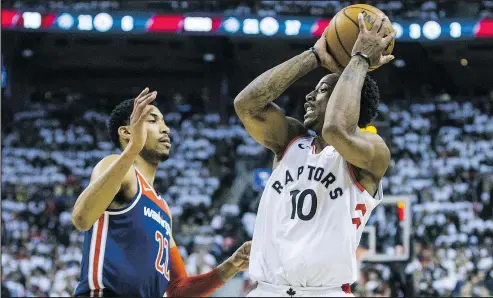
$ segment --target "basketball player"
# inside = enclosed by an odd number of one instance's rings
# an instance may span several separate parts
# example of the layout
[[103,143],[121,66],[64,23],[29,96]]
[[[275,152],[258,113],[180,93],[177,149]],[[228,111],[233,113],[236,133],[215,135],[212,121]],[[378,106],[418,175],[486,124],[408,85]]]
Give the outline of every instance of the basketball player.
[[356,252],[363,229],[371,212],[382,199],[381,179],[388,167],[390,158],[389,149],[378,134],[360,131],[376,117],[379,98],[379,92],[375,82],[366,75],[369,67],[388,63],[394,56],[382,56],[383,51],[394,35],[383,37],[383,30],[377,31],[388,19],[378,18],[370,31],[366,29],[360,14],[359,19],[360,33],[352,51],[352,58],[341,74],[332,73],[323,77],[312,92],[306,95],[304,122],[284,115],[280,108],[273,103],[291,84],[318,66],[322,66],[334,72],[338,72],[338,66],[326,50],[324,33],[312,48],[269,70],[258,77],[239,93],[234,102],[236,111],[250,135],[258,142],[275,153],[274,169],[262,196],[256,221],[250,258],[249,275],[259,285],[248,296],[351,296],[350,284],[357,280],[357,267]]
[[170,129],[166,126],[161,113],[153,104],[157,93],[146,88],[135,100],[131,99],[121,103],[112,111],[109,126],[112,141],[123,151],[118,155],[111,155],[104,158],[94,168],[89,185],[78,198],[73,209],[73,223],[80,230],[85,231],[81,275],[81,280],[75,291],[75,296],[134,296],[145,297],[180,296],[208,296],[239,272],[247,269],[250,246],[249,241],[241,247],[227,260],[209,273],[191,277],[187,276],[184,265],[172,235],[172,216],[167,204],[154,190],[153,185],[158,164],[168,159],[171,146]]

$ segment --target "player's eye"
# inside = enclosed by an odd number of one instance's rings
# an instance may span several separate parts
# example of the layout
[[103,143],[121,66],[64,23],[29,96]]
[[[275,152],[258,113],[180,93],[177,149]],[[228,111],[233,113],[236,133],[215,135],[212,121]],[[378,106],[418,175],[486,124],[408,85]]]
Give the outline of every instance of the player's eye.
[[156,123],[156,120],[152,119],[152,120],[147,121],[150,123]]

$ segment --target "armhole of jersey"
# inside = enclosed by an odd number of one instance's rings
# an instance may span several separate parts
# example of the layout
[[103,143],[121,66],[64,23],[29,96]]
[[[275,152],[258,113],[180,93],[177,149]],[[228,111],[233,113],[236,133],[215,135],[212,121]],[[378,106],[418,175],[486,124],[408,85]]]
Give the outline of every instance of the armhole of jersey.
[[140,190],[142,189],[140,181],[137,175],[137,172],[135,172],[135,176],[137,181],[137,191],[133,198],[132,199],[128,204],[126,207],[116,209],[112,209],[108,208],[106,212],[110,215],[120,215],[125,213],[131,210],[136,204],[139,200],[141,196],[142,191]]
[[353,169],[351,164],[347,161],[346,160],[346,164],[352,181],[355,186],[362,192],[364,192],[366,190],[357,180]]
[[280,162],[285,155],[288,150],[293,143],[302,137],[306,135],[304,134],[302,135],[300,135],[293,138],[288,144],[283,152],[279,157],[277,161]]
[[374,199],[380,203],[382,201],[383,197],[383,186],[382,181],[380,181],[378,187],[377,191],[374,197],[372,198]]
[[351,164],[347,161],[346,160],[346,164],[352,181],[355,186],[362,192],[366,192],[371,199],[376,200],[379,204],[383,198],[383,190],[382,181],[379,182],[377,190],[374,196],[373,196],[358,182],[354,173],[354,170]]

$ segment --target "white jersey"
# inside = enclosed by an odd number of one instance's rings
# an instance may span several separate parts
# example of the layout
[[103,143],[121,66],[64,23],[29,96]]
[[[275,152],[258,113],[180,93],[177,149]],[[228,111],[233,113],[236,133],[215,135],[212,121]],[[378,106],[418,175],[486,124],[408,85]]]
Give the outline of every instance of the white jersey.
[[277,167],[273,172],[265,187],[260,203],[256,220],[250,257],[249,274],[252,280],[277,285],[289,285],[295,287],[338,287],[347,283],[354,283],[357,278],[357,268],[356,252],[363,230],[372,210],[376,207],[382,198],[382,189],[381,184],[374,199],[356,180],[352,170],[334,147],[328,146],[318,154],[314,154],[313,137],[309,136],[295,138],[288,146]]

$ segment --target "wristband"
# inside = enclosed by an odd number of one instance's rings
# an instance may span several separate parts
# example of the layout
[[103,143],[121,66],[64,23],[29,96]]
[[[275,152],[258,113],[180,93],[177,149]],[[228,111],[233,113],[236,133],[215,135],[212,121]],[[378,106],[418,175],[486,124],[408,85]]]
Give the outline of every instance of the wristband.
[[368,66],[371,66],[370,59],[367,55],[361,52],[357,52],[355,53],[350,57],[358,56],[362,57],[368,64]]
[[310,48],[311,52],[315,55],[317,61],[317,65],[320,66],[321,66],[321,60],[317,52],[316,53],[316,49],[313,47]]

